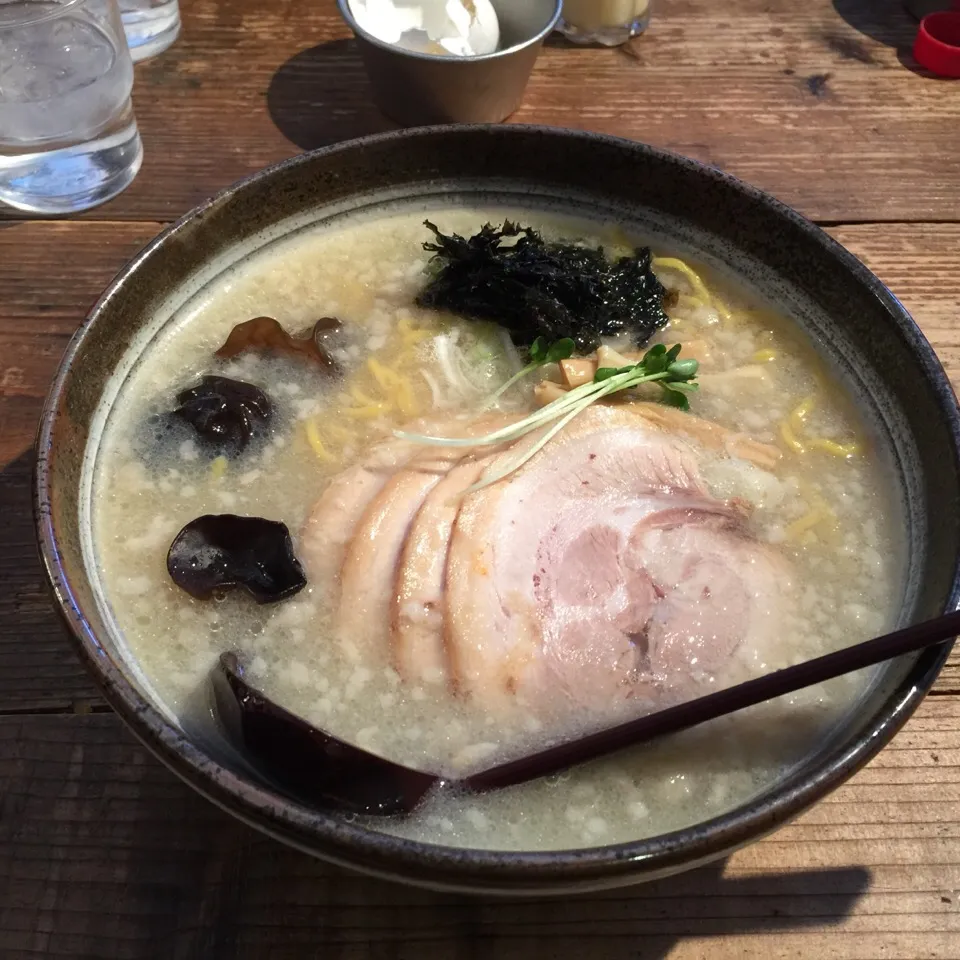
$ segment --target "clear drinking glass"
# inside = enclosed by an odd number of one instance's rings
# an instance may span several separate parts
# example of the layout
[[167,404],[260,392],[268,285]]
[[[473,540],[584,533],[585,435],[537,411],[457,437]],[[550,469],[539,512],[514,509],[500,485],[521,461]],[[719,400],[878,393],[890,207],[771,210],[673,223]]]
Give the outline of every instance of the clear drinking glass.
[[563,0],[562,16],[557,28],[570,40],[577,43],[618,46],[641,34],[649,24],[652,0]]
[[180,17],[178,0],[120,0],[120,8],[125,32],[133,61],[137,62],[160,53],[167,48],[176,40],[180,29]]
[[133,69],[115,0],[0,0],[0,201],[19,209],[42,214],[65,214],[87,209],[118,195],[134,179],[142,160],[142,147],[131,104]]

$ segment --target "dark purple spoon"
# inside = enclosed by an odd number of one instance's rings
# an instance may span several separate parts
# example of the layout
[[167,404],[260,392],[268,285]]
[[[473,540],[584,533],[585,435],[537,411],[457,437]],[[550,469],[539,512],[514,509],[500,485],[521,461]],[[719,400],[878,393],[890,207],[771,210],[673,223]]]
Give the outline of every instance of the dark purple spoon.
[[235,653],[223,653],[212,674],[215,711],[228,737],[275,782],[308,803],[325,809],[385,816],[410,812],[440,780],[436,775],[420,772],[381,758],[319,730],[273,702],[243,680],[243,669]]
[[960,612],[954,612],[731,687],[499,765],[455,781],[393,763],[314,728],[246,684],[236,654],[223,654],[213,674],[217,711],[229,735],[273,780],[304,801],[324,808],[384,816],[411,813],[431,789],[449,786],[478,793],[507,787],[561,772],[568,768],[641,743],[702,724],[719,717],[956,637],[960,632]]

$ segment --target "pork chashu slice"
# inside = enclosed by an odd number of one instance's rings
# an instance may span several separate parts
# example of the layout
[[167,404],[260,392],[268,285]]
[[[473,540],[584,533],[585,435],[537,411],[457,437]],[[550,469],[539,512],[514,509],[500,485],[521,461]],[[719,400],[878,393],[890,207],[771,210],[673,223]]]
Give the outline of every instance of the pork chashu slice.
[[[313,505],[300,532],[298,554],[301,558],[311,587],[319,589],[328,603],[335,604],[339,598],[340,578],[347,547],[356,532],[357,526],[371,502],[404,464],[425,453],[422,445],[391,437],[374,443],[359,460],[334,475]],[[465,427],[461,418],[422,418],[410,424],[409,431],[442,434],[446,431],[461,430]]]
[[374,445],[360,461],[335,475],[312,507],[300,532],[299,555],[304,565],[308,580],[312,587],[319,590],[329,603],[334,603],[339,596],[340,575],[347,545],[353,537],[358,523],[372,500],[382,489],[399,466],[420,453],[422,448],[404,441],[392,439]]
[[[628,405],[590,407],[520,469],[500,482],[465,496],[453,527],[445,571],[445,636],[452,680],[457,690],[495,711],[518,703],[543,714],[588,708],[593,715],[618,712],[628,700],[706,683],[741,643],[766,643],[790,594],[788,566],[774,550],[749,538],[743,527],[743,506],[719,501],[708,494],[699,475],[699,447]],[[515,454],[508,450],[490,465],[491,472]]]
[[390,623],[394,665],[404,681],[418,683],[444,683],[450,680],[449,667],[444,634],[444,589],[449,540],[462,498],[470,487],[480,479],[485,469],[498,455],[487,448],[480,448],[459,461],[427,493],[406,535],[397,568]]
[[[407,679],[430,682],[444,682],[447,676],[441,638],[434,649],[423,643],[415,647],[396,646],[391,635],[393,605],[397,587],[397,571],[411,526],[429,493],[459,461],[473,453],[473,448],[418,446],[417,453],[400,464],[372,497],[355,525],[352,536],[345,546],[339,580],[339,593],[335,632],[347,654],[358,661],[375,665],[393,664]],[[434,426],[428,432],[440,436],[467,438],[484,435],[516,421],[516,416],[494,414],[472,421],[458,419]]]

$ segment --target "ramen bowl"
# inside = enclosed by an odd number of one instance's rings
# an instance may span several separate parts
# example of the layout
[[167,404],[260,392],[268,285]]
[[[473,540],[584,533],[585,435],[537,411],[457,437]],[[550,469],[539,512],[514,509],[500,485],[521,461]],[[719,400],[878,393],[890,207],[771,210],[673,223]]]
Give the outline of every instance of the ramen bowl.
[[713,168],[648,146],[591,134],[534,127],[467,126],[414,129],[334,146],[281,163],[227,189],[164,231],[119,273],[70,342],[48,397],[38,436],[35,509],[40,548],[52,589],[79,654],[110,704],[146,747],[189,785],[236,818],[307,853],[384,878],[440,889],[487,894],[544,895],[610,888],[668,875],[720,858],[796,817],[866,764],[897,733],[934,681],[950,649],[945,645],[889,663],[807,755],[741,803],[688,826],[625,842],[572,845],[568,850],[479,849],[393,835],[357,818],[304,805],[264,778],[241,754],[226,748],[213,733],[185,723],[155,693],[113,620],[109,592],[101,581],[91,533],[92,478],[105,418],[118,388],[180,307],[225,270],[242,271],[245,257],[281,235],[349,214],[478,198],[489,206],[578,205],[602,220],[630,222],[695,252],[700,259],[726,270],[788,313],[838,372],[870,419],[887,455],[905,520],[900,604],[894,620],[903,625],[957,609],[960,536],[957,405],[952,389],[929,344],[901,304],[866,267],[813,224],[767,195]]

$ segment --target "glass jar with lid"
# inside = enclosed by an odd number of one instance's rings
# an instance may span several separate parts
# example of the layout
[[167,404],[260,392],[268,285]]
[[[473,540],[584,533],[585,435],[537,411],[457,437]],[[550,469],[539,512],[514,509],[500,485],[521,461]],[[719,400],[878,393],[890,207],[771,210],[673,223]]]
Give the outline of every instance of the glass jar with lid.
[[610,46],[620,45],[637,36],[645,30],[649,22],[651,10],[651,0],[563,0],[562,18],[557,27],[572,43],[594,43]]

